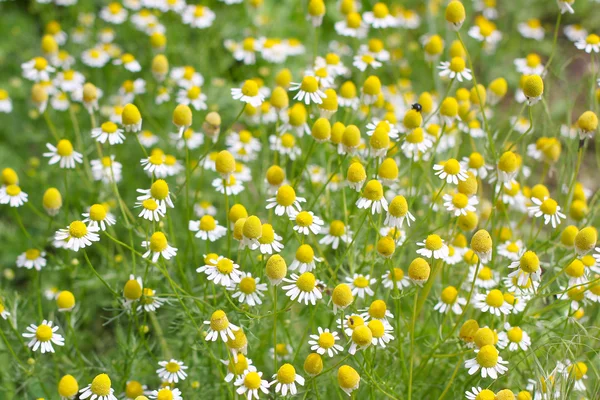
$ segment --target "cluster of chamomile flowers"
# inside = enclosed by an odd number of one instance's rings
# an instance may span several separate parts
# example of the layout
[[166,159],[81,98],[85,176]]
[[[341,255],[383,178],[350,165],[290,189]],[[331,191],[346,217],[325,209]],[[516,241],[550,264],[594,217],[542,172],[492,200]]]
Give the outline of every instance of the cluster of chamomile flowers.
[[[491,383],[517,368],[516,357],[528,354],[547,326],[532,319],[531,311],[551,287],[565,320],[584,322],[600,302],[600,250],[593,222],[595,195],[578,180],[581,159],[597,135],[596,91],[592,90],[592,106],[560,129],[560,137],[549,132],[532,141],[539,129],[531,114],[551,102],[544,90],[552,59],[533,52],[509,61],[514,70],[487,82],[481,81],[463,39],[479,44],[484,58],[501,52],[506,35],[498,27],[499,12],[494,1],[474,2],[478,14],[466,30],[467,13],[461,1],[453,0],[443,6],[447,32],[431,30],[413,42],[439,82],[437,90],[415,92],[408,59],[386,34],[399,29],[416,34],[426,22],[418,11],[377,1],[368,11],[358,1],[342,0],[335,5],[309,0],[304,16],[315,37],[314,57],[308,39],[269,37],[239,28],[235,38],[219,39],[220,51],[251,75],[230,84],[191,64],[171,65],[167,46],[169,23],[209,36],[241,0],[223,0],[211,7],[179,0],[124,0],[103,4],[98,13],[79,13],[74,28],[67,34],[56,20],[46,24],[37,56],[20,64],[22,77],[31,83],[29,103],[48,125],[43,156],[51,173],[65,178],[36,198],[34,178],[22,179],[11,166],[1,170],[0,206],[11,210],[30,245],[16,257],[16,266],[46,276],[64,255],[83,258],[100,286],[118,301],[118,309],[131,319],[170,317],[165,309],[187,311],[180,323],[195,325],[202,353],[218,364],[228,390],[248,399],[302,394],[320,375],[334,371],[339,389],[351,396],[365,381],[379,395],[389,396],[387,384],[376,375],[369,359],[410,342],[408,394],[412,396],[415,358],[415,327],[422,308],[441,321],[442,342],[435,341],[422,369],[440,346],[450,344],[461,352],[460,375],[477,378],[477,385],[459,389],[467,400],[560,399],[562,384],[583,395],[588,392],[590,360],[575,354],[556,362],[539,376],[509,381],[521,390],[490,391]],[[165,354],[150,380],[162,382],[154,390],[134,379],[117,388],[106,370],[81,385],[75,375],[64,375],[56,385],[60,399],[183,400],[183,382],[198,374],[195,359],[186,351],[181,361]],[[78,314],[77,287],[47,293],[59,313],[27,326],[18,338],[33,352],[53,353],[72,341],[70,316]],[[95,263],[107,246],[117,246],[125,257],[140,258],[147,272],[126,269],[121,290],[112,289],[114,278]],[[246,320],[259,317],[272,321],[274,370],[269,380],[261,363],[263,350]],[[576,169],[565,185],[531,183],[537,176],[533,165],[543,165],[550,179],[564,163],[563,147],[579,151]],[[600,50],[600,37],[573,23],[562,28],[564,36],[591,61]],[[200,265],[193,265],[202,288],[185,289],[172,278],[171,267],[189,262],[189,247],[202,248]],[[300,344],[281,343],[280,313],[290,311],[307,328]],[[119,43],[122,29],[129,26],[148,38],[151,54],[126,52]],[[29,207],[55,233],[33,239],[19,214]],[[522,111],[510,119],[509,133],[494,133],[502,102],[522,104]],[[543,41],[549,34],[537,18],[517,24],[523,40]],[[180,295],[210,299],[210,307],[193,311],[208,319],[197,325]],[[95,191],[86,204],[70,202],[69,184]],[[270,24],[260,0],[249,1],[257,29]],[[0,114],[16,112],[8,90],[0,88]],[[333,26],[326,52],[318,51],[318,32],[329,24]],[[216,103],[224,98],[236,117],[225,124]],[[16,318],[0,299],[0,315],[15,332]],[[112,86],[97,79],[101,70],[127,79]],[[42,6],[77,6],[77,0],[36,0]],[[574,14],[574,0],[557,0],[559,14]],[[170,125],[161,128],[152,109],[168,111]],[[54,127],[63,116],[74,129],[71,135]],[[299,352],[310,349],[301,369],[296,363]],[[399,71],[402,77],[388,84],[388,70]],[[65,50],[73,43],[83,49],[76,56]],[[184,220],[183,229],[173,230],[173,219]],[[557,242],[551,253],[541,238]],[[290,67],[308,58],[301,71]]]

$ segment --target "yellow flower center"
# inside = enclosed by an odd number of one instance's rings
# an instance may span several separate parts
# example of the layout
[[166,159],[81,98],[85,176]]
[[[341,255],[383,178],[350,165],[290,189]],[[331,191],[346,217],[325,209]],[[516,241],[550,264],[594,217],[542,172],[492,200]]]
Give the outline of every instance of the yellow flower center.
[[157,395],[157,400],[173,400],[173,394],[171,390],[166,388],[162,388],[164,389],[160,389]]
[[355,328],[352,333],[352,341],[362,347],[369,345],[372,341],[373,335],[369,327],[364,325],[360,325]]
[[155,211],[158,207],[158,206],[157,202],[153,199],[147,199],[142,202],[142,206],[146,209],[147,209],[151,211]]
[[465,69],[465,60],[461,57],[453,57],[451,60],[450,65],[449,67],[451,71],[458,73],[463,72]]
[[328,349],[334,346],[335,342],[335,339],[332,333],[328,332],[323,332],[319,337],[318,342],[319,346],[325,349]]
[[168,197],[169,193],[169,189],[168,185],[165,180],[159,179],[161,180],[157,180],[152,184],[151,189],[151,196],[159,200],[163,200]]
[[368,287],[369,283],[369,281],[366,277],[362,276],[357,276],[353,281],[354,286],[355,286],[358,288],[363,288]]
[[523,337],[523,332],[521,328],[517,327],[512,327],[507,333],[508,339],[512,342],[517,343],[521,342],[521,341]]
[[497,308],[501,307],[504,302],[504,297],[501,291],[497,289],[494,289],[489,292],[486,297],[486,303],[490,306],[496,308]]
[[376,300],[371,303],[368,312],[371,317],[375,319],[384,319],[387,311],[387,307],[386,303],[382,300]]
[[33,60],[35,60],[34,64],[34,68],[40,71],[44,70],[46,69],[48,65],[48,61],[45,58],[41,57],[37,57]]
[[484,265],[478,274],[478,278],[485,281],[490,280],[491,280],[493,276],[493,272],[492,269]]
[[545,200],[544,200],[540,206],[540,209],[544,214],[549,215],[553,215],[556,213],[558,205],[556,201],[550,198],[549,198]]
[[152,252],[160,252],[164,251],[167,247],[168,245],[166,237],[162,232],[156,232],[151,236],[150,241],[150,248]]
[[225,330],[229,326],[229,322],[226,315],[224,311],[220,310],[217,310],[212,314],[210,322],[210,326],[214,331],[218,331]]
[[227,258],[222,258],[222,259],[218,261],[216,267],[219,272],[226,275],[231,273],[232,272],[234,268],[234,264],[232,260]]
[[436,234],[431,234],[430,236],[429,234],[425,241],[425,248],[429,250],[438,250],[442,248],[443,244],[442,240],[440,236]]
[[295,256],[297,260],[301,262],[302,263],[309,263],[313,261],[314,259],[314,251],[312,247],[311,246],[307,244],[302,244],[298,249]]
[[254,278],[250,277],[246,277],[242,278],[239,284],[239,288],[242,293],[246,294],[250,294],[255,292],[256,287],[256,283]]
[[454,304],[456,301],[458,296],[458,292],[456,288],[453,286],[448,286],[443,290],[441,294],[441,301],[447,304]]
[[292,187],[288,185],[284,185],[279,188],[276,196],[276,200],[278,204],[286,207],[292,205],[296,199],[296,195],[295,191]]
[[208,215],[205,215],[201,218],[200,223],[200,230],[205,231],[212,231],[216,228],[216,224],[215,220],[212,216]]
[[257,96],[259,93],[259,89],[257,83],[253,80],[246,80],[243,85],[241,89],[243,94],[247,96],[252,97]]
[[201,88],[197,86],[192,86],[187,92],[187,97],[190,99],[194,100],[198,98],[201,94]]
[[315,276],[311,273],[310,272],[306,272],[299,276],[297,280],[296,285],[301,291],[306,292],[310,292],[315,288],[316,284],[316,280]]
[[305,76],[302,81],[300,89],[306,92],[311,93],[317,92],[318,88],[318,82],[316,78],[312,76]]
[[79,221],[73,221],[69,226],[69,235],[75,238],[80,238],[84,237],[87,233],[88,231],[86,226],[83,222]]
[[292,134],[288,133],[284,133],[281,137],[281,143],[283,147],[288,148],[292,148],[295,146],[295,142],[296,142],[295,138]]
[[94,221],[102,221],[106,218],[107,212],[106,208],[103,205],[99,204],[95,204],[90,207],[90,219]]
[[169,361],[164,368],[169,372],[173,373],[178,371],[180,370],[180,366],[178,363]]
[[482,347],[477,355],[477,361],[480,366],[487,368],[493,367],[497,365],[498,357],[498,352],[494,346],[490,345],[486,345]]
[[111,384],[111,380],[107,374],[100,374],[95,377],[92,382],[90,389],[92,393],[98,396],[107,396],[110,394]]
[[293,383],[296,377],[296,375],[295,368],[290,364],[283,364],[279,369],[277,373],[277,379],[280,383],[287,384]]
[[49,341],[52,337],[53,333],[51,327],[47,325],[40,325],[36,330],[36,339],[42,342],[46,342]]
[[249,389],[254,390],[260,388],[261,382],[261,378],[257,372],[249,372],[244,379],[244,386]]
[[378,338],[379,338],[383,337],[385,333],[385,329],[384,324],[380,321],[382,320],[371,320],[367,325],[371,332],[373,337]]
[[363,189],[362,197],[366,198],[366,199],[374,201],[378,201],[382,199],[384,194],[383,192],[383,188],[381,184],[378,180],[370,180],[365,186],[364,191]]
[[456,208],[461,209],[467,207],[468,203],[468,197],[465,195],[461,193],[457,193],[453,196],[452,201],[452,203]]
[[205,11],[203,6],[197,5],[195,8],[194,12],[194,16],[197,17],[201,17],[204,15]]
[[18,195],[21,193],[21,189],[18,185],[14,184],[10,185],[9,184],[6,188],[6,192],[9,196],[13,197]]
[[592,45],[596,45],[600,43],[600,36],[599,36],[595,34],[589,34],[586,39],[586,43]]
[[313,223],[313,217],[309,212],[305,211],[300,211],[302,212],[298,213],[295,219],[297,225],[301,227],[308,227],[312,225]]
[[329,234],[336,237],[339,237],[345,234],[345,227],[344,222],[343,222],[339,220],[334,220],[333,222],[332,220],[329,230]]
[[459,173],[460,171],[460,166],[459,162],[455,159],[454,160],[453,158],[448,160],[443,164],[444,170],[447,174],[451,175],[455,175]]
[[58,155],[62,157],[70,156],[73,152],[73,147],[70,141],[65,139],[58,141],[57,147],[56,145]]

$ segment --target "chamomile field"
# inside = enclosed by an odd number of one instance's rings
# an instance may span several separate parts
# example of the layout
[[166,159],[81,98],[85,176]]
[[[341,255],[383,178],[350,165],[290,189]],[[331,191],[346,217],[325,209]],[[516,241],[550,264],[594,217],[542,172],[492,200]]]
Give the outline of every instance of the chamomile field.
[[497,2],[493,0],[361,1],[353,0],[0,0],[0,398],[26,400],[358,399],[439,400],[600,400],[600,287],[599,200],[600,2],[592,0]]

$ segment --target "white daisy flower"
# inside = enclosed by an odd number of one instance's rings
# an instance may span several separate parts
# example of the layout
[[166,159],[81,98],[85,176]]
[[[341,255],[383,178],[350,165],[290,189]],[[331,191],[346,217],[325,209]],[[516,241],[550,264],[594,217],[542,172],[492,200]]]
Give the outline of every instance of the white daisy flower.
[[83,161],[83,157],[81,153],[74,151],[72,143],[68,139],[63,139],[58,142],[57,147],[47,142],[46,146],[50,152],[43,153],[43,156],[50,158],[47,164],[51,165],[59,163],[60,168],[73,169],[77,163],[81,164]]
[[309,348],[313,351],[321,355],[327,353],[329,357],[333,357],[341,351],[343,351],[343,347],[336,343],[340,338],[337,332],[331,331],[327,328],[317,327],[318,334],[311,334],[308,343],[311,347]]
[[374,294],[373,290],[369,286],[374,284],[378,281],[374,278],[370,278],[370,275],[354,274],[353,277],[346,277],[345,279],[351,289],[352,295],[359,298],[364,299],[365,295],[373,296]]
[[498,346],[502,349],[508,347],[510,351],[517,351],[519,348],[526,352],[531,345],[531,340],[528,334],[519,327],[517,326],[512,327],[507,321],[504,325],[505,331],[498,333]]
[[47,262],[45,257],[46,253],[35,248],[31,248],[20,254],[17,258],[16,263],[17,267],[23,268],[30,269],[34,268],[39,271],[46,266]]
[[242,272],[240,274],[240,280],[236,287],[229,286],[227,289],[235,292],[232,296],[232,298],[237,299],[242,304],[246,304],[250,306],[254,306],[262,304],[262,300],[261,297],[264,297],[264,293],[267,289],[267,283],[260,283],[260,278],[258,277],[254,278],[250,273]]
[[196,269],[196,273],[205,273],[208,280],[213,282],[218,285],[228,287],[241,281],[242,272],[238,269],[241,267],[230,259],[219,255],[218,259],[209,258],[207,264]]
[[481,369],[481,374],[482,378],[487,378],[488,376],[493,379],[497,379],[499,375],[502,375],[509,369],[505,366],[509,363],[503,360],[499,355],[498,351],[493,345],[485,345],[479,349],[476,357],[465,361],[465,366],[468,370],[468,374],[472,375],[476,373]]
[[475,294],[474,301],[474,306],[483,312],[488,312],[492,314],[492,315],[501,316],[502,314],[507,315],[511,313],[512,307],[505,299],[503,293],[497,289],[493,289],[483,294]]
[[286,291],[286,295],[292,300],[296,300],[300,303],[304,302],[307,306],[309,302],[313,305],[316,305],[317,300],[322,299],[322,294],[317,285],[317,278],[310,272],[305,272],[299,276],[296,274],[292,274],[290,278],[283,278],[284,281],[291,284],[281,287]]
[[203,215],[200,220],[190,220],[188,225],[188,229],[193,232],[196,232],[195,236],[203,240],[209,240],[211,243],[226,235],[227,231],[225,227],[219,225],[217,220],[216,220],[210,215]]
[[27,332],[21,335],[27,339],[31,339],[27,346],[32,349],[35,353],[39,348],[42,354],[49,352],[54,353],[55,351],[53,345],[54,344],[58,346],[64,346],[64,339],[62,335],[56,333],[59,328],[58,326],[54,326],[52,321],[43,320],[41,324],[37,326],[35,324],[31,324],[26,328]]
[[66,241],[64,248],[72,250],[76,252],[80,249],[93,245],[92,243],[100,240],[98,233],[99,229],[98,227],[88,226],[82,221],[72,221],[70,225],[63,229],[59,229],[55,234],[54,238],[58,241]]
[[177,250],[179,249],[173,247],[168,244],[166,236],[161,232],[156,232],[151,236],[149,241],[142,241],[141,246],[148,250],[143,254],[143,258],[148,258],[152,255],[152,262],[156,263],[161,255],[165,260],[169,260],[177,255]]
[[188,367],[184,365],[183,361],[172,359],[168,361],[161,361],[158,363],[161,368],[157,369],[156,372],[161,381],[171,383],[177,383],[181,380],[186,380],[187,374],[185,371]]

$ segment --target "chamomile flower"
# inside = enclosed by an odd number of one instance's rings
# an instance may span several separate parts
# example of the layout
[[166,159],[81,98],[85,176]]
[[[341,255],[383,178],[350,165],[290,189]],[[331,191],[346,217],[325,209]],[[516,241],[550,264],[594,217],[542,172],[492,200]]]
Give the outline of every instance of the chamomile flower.
[[421,247],[417,250],[417,254],[427,258],[442,259],[446,258],[448,256],[449,252],[448,246],[447,246],[438,234],[432,234],[427,236],[425,240],[421,242],[417,242],[417,246]]
[[210,27],[213,23],[215,19],[215,14],[212,10],[205,6],[201,5],[188,5],[185,9],[181,14],[183,23],[189,25],[194,28],[203,29]]
[[338,333],[334,331],[332,332],[327,328],[317,327],[318,334],[311,334],[308,343],[311,347],[309,348],[320,355],[327,353],[329,357],[333,357],[341,351],[343,351],[343,347],[336,343],[340,338]]
[[292,82],[289,91],[299,91],[294,97],[294,99],[309,105],[312,103],[317,104],[321,104],[326,96],[319,88],[319,83],[315,76],[305,75],[301,83],[296,83]]
[[353,277],[346,277],[346,281],[350,287],[352,295],[359,298],[363,299],[365,298],[365,294],[369,296],[373,296],[374,294],[373,290],[369,286],[374,284],[378,281],[374,278],[370,278],[370,275],[354,274]]
[[520,349],[526,352],[531,345],[531,340],[528,334],[519,327],[517,326],[511,326],[507,321],[504,325],[505,331],[498,333],[498,346],[502,349],[507,347],[511,351],[516,351]]
[[118,25],[126,21],[128,14],[127,10],[118,2],[112,2],[101,9],[99,14],[100,18],[107,22]]
[[153,199],[158,205],[162,213],[162,214],[166,214],[167,206],[174,209],[174,205],[171,199],[169,187],[166,181],[158,179],[152,184],[150,189],[137,189],[137,192],[142,194],[136,198],[138,201],[142,201],[149,199]]
[[91,400],[117,400],[117,397],[113,394],[115,389],[111,387],[112,383],[110,377],[106,374],[103,373],[96,376],[89,385],[79,391],[80,393],[79,398],[83,400],[88,398]]
[[149,396],[152,399],[163,400],[161,399],[180,400],[184,399],[182,398],[180,389],[176,388],[172,388],[171,386],[167,385],[151,392]]
[[240,280],[236,287],[231,287],[227,290],[235,290],[235,292],[232,296],[232,298],[237,299],[242,304],[248,304],[249,306],[253,306],[262,304],[262,298],[268,286],[264,283],[260,283],[260,277],[253,277],[250,273],[242,272],[240,274]]
[[58,241],[66,241],[64,248],[77,252],[81,249],[92,245],[92,243],[101,240],[98,234],[99,228],[94,226],[87,226],[83,221],[72,221],[70,225],[63,229],[59,229],[55,234],[54,238]]
[[462,312],[462,306],[466,306],[467,302],[465,298],[459,297],[457,289],[453,286],[448,286],[442,290],[440,297],[440,301],[434,306],[434,310],[444,314],[450,310],[459,316]]
[[212,185],[218,193],[225,194],[226,192],[228,196],[232,196],[241,193],[244,189],[243,183],[236,179],[235,175],[231,175],[225,180],[221,178],[216,178],[212,181]]
[[458,184],[459,180],[464,182],[468,176],[461,166],[459,162],[455,159],[451,158],[444,162],[434,165],[433,168],[436,176],[445,181],[449,184]]
[[93,68],[101,68],[105,66],[110,60],[110,56],[103,48],[99,47],[95,47],[84,51],[81,54],[81,58],[83,63],[87,66]]
[[495,288],[498,284],[498,273],[489,267],[487,266],[481,266],[477,272],[477,265],[473,265],[469,267],[469,281],[475,280],[475,286],[479,288],[488,289]]
[[574,363],[567,359],[565,363],[557,362],[556,372],[562,375],[566,378],[570,380],[574,381],[573,388],[575,391],[584,392],[586,391],[586,387],[584,381],[586,379],[588,379],[587,372],[589,367],[583,362],[576,362]]
[[517,28],[520,34],[525,38],[533,39],[538,41],[542,41],[545,33],[540,20],[535,18],[533,18],[518,24]]
[[165,300],[162,299],[156,296],[156,290],[146,287],[144,287],[142,291],[142,296],[140,299],[140,303],[137,308],[137,312],[143,312],[141,311],[150,312],[154,312],[158,309],[164,304]]
[[382,184],[377,180],[370,180],[365,186],[359,198],[356,203],[356,206],[360,209],[371,209],[371,214],[379,214],[383,212],[383,210],[388,211],[388,205],[387,201],[384,196]]
[[344,319],[340,318],[336,320],[337,328],[343,330],[346,336],[351,336],[353,331],[357,326],[364,325],[365,321],[361,315],[357,314],[351,314],[344,317]]
[[235,380],[234,385],[237,386],[236,393],[239,395],[243,395],[249,400],[255,399],[259,399],[259,391],[265,394],[269,394],[269,381],[262,379],[262,372],[261,372],[247,370]]
[[372,345],[381,347],[385,348],[388,343],[394,339],[393,332],[393,328],[390,323],[385,320],[373,319],[367,323],[367,327],[371,330],[372,336]]
[[157,369],[156,372],[161,380],[165,382],[172,383],[177,383],[181,380],[185,380],[188,374],[184,371],[188,368],[182,361],[172,359],[168,361],[161,361],[158,363],[161,368]]
[[43,156],[50,158],[47,164],[51,165],[59,163],[60,168],[73,169],[77,163],[81,164],[83,162],[83,158],[82,154],[74,150],[71,142],[66,139],[61,139],[56,146],[49,143],[45,144],[49,151],[50,152],[43,153]]
[[336,250],[339,246],[341,242],[346,243],[350,243],[352,239],[352,232],[348,230],[343,221],[335,220],[331,222],[328,232],[319,240],[319,244],[330,245],[333,250]]
[[269,136],[270,149],[277,152],[283,156],[287,155],[292,161],[299,157],[302,151],[297,145],[296,137],[290,133],[286,132],[279,136],[275,135]]
[[296,373],[295,368],[290,364],[286,363],[280,367],[276,374],[273,375],[274,381],[270,382],[269,386],[275,385],[275,393],[281,393],[282,396],[286,396],[289,392],[291,396],[297,394],[296,382],[301,386],[303,386],[305,382],[304,378]]
[[52,321],[43,320],[40,325],[31,324],[26,328],[27,332],[21,335],[27,339],[31,339],[27,346],[32,349],[35,353],[39,348],[42,354],[48,352],[55,353],[53,345],[64,346],[64,339],[62,335],[56,333],[60,327],[54,326]]
[[292,186],[288,185],[282,185],[277,189],[276,196],[268,199],[266,209],[274,209],[275,214],[279,216],[286,214],[291,217],[302,210],[300,203],[302,202],[306,202],[305,198],[296,196],[296,192]]
[[293,301],[297,300],[300,303],[304,302],[305,305],[311,304],[315,306],[317,301],[323,297],[321,291],[317,285],[318,282],[315,276],[310,272],[305,272],[299,276],[296,274],[292,274],[290,278],[284,278],[283,280],[289,284],[282,287],[286,291],[286,295]]
[[278,253],[283,250],[284,246],[281,242],[283,238],[275,232],[272,225],[264,223],[266,224],[262,224],[262,236],[258,239],[259,245],[259,249],[262,254],[269,254]]
[[256,108],[262,104],[264,100],[264,96],[260,93],[259,88],[255,80],[246,80],[241,88],[231,88],[231,94],[234,100],[238,100],[244,103],[250,104],[252,106]]
[[367,325],[359,325],[354,328],[350,340],[351,344],[348,350],[349,354],[354,355],[356,351],[363,350],[367,348],[373,344],[373,334],[371,330]]
[[579,49],[584,51],[589,54],[593,52],[598,54],[600,51],[600,36],[593,34],[589,34],[585,39],[581,39],[575,42],[575,46]]
[[511,313],[512,307],[505,299],[502,292],[497,289],[493,289],[483,294],[475,294],[474,299],[474,303],[475,307],[483,312],[488,312],[492,314],[492,315],[501,316],[502,314],[507,315]]
[[355,55],[353,60],[353,64],[359,71],[364,72],[368,68],[376,69],[382,66],[382,63],[376,59],[373,55],[366,53],[364,54],[359,54]]
[[514,60],[514,64],[518,72],[525,75],[541,75],[545,72],[545,67],[543,64],[539,55],[535,53],[530,53],[524,58],[518,58]]
[[81,222],[88,223],[88,227],[95,228],[104,231],[110,226],[114,225],[116,221],[115,217],[109,211],[107,206],[103,204],[95,204],[90,207],[89,212],[81,214],[85,219]]
[[229,339],[234,340],[235,338],[233,331],[236,331],[240,329],[239,327],[235,325],[230,323],[224,311],[220,310],[216,310],[211,316],[210,321],[204,321],[204,325],[209,325],[209,329],[205,338],[208,341],[216,341],[220,337],[222,341],[226,343]]
[[352,396],[352,392],[358,389],[360,384],[360,376],[357,371],[348,365],[342,365],[338,370],[337,378],[339,386],[348,396]]
[[45,257],[46,253],[35,248],[31,248],[20,254],[17,258],[16,263],[17,267],[22,268],[30,269],[34,268],[39,271],[46,266],[47,262]]
[[472,73],[470,69],[466,68],[465,61],[462,57],[453,57],[450,62],[442,61],[438,67],[440,71],[439,76],[442,77],[447,77],[451,79],[456,79],[460,82],[463,82],[463,80],[470,81],[472,78]]
[[410,281],[406,275],[405,277],[404,271],[399,268],[395,267],[389,272],[384,273],[381,277],[381,281],[384,288],[393,290],[397,289],[401,291],[402,290],[410,286]]
[[42,57],[36,57],[31,60],[22,64],[21,65],[23,77],[31,81],[36,82],[42,82],[50,80],[50,73],[54,72],[55,68],[51,66],[46,58]]
[[155,176],[158,178],[164,178],[168,176],[167,167],[165,163],[165,153],[158,149],[154,149],[147,157],[140,160],[140,163],[143,167],[144,171],[150,176]]
[[[565,26],[563,30],[565,35],[567,39],[573,42],[577,42],[578,41],[586,38],[589,32],[582,26],[578,24],[571,24]],[[562,2],[558,0],[560,5]]]
[[468,374],[472,375],[476,373],[481,369],[481,377],[485,378],[489,377],[493,379],[497,379],[499,375],[503,375],[509,368],[505,366],[509,363],[503,360],[498,351],[493,345],[484,345],[478,350],[476,357],[465,361],[465,366],[468,370]]
[[462,193],[458,192],[452,194],[445,194],[443,197],[444,203],[444,207],[456,217],[463,215],[467,216],[467,212],[475,212],[476,210],[474,206],[479,203],[476,196],[469,197]]
[[177,248],[172,247],[168,244],[166,236],[161,232],[155,232],[148,241],[142,241],[141,246],[148,250],[141,256],[144,258],[149,258],[151,255],[152,262],[156,263],[161,255],[165,260],[169,260],[177,255]]
[[248,358],[242,353],[237,353],[237,360],[234,359],[232,363],[231,360],[221,360],[222,363],[227,366],[227,374],[225,377],[225,382],[230,382],[236,377],[242,375],[246,371],[256,371],[256,367],[252,364],[252,360]]
[[549,197],[545,197],[543,201],[533,196],[531,199],[533,206],[528,207],[528,210],[531,215],[538,218],[543,216],[545,225],[551,224],[554,229],[561,223],[561,220],[566,219],[566,215],[561,212],[561,208],[556,201]]
[[10,97],[8,92],[4,89],[0,89],[0,113],[11,113],[13,109],[12,101]]
[[92,160],[90,161],[92,173],[94,180],[109,184],[113,182],[120,182],[122,177],[122,163],[115,161],[115,155],[110,156],[106,156],[101,159]]
[[19,207],[28,201],[28,194],[23,191],[17,184],[12,184],[0,187],[0,204],[7,204],[11,207]]
[[314,215],[313,211],[301,211],[295,213],[288,218],[295,223],[293,230],[297,232],[301,235],[319,234],[324,224],[323,220],[319,217]]
[[205,273],[208,280],[213,282],[218,285],[228,287],[233,284],[241,282],[241,273],[239,265],[232,260],[223,256],[219,256],[217,259],[211,258],[207,259],[207,264],[196,269],[196,273]]
[[217,220],[216,220],[210,215],[204,215],[198,220],[190,220],[188,225],[188,229],[193,232],[196,232],[195,236],[203,240],[207,240],[213,242],[226,235],[227,229],[224,227],[219,225]]
[[467,400],[494,400],[496,397],[494,392],[488,389],[483,389],[480,387],[472,387],[471,390],[466,391],[465,394]]
[[360,15],[355,12],[351,12],[346,15],[345,19],[336,22],[334,26],[335,30],[339,35],[343,36],[359,38],[360,39],[366,37],[368,31],[368,27],[363,21]]

